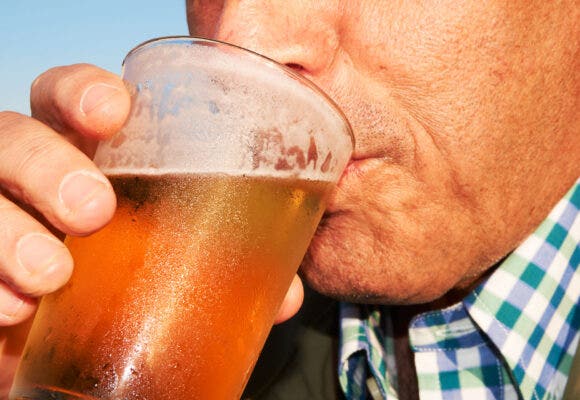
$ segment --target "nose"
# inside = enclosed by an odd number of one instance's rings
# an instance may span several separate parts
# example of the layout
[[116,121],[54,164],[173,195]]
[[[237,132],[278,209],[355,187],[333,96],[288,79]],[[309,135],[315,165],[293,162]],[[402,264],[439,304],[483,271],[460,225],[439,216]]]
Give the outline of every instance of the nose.
[[337,27],[338,23],[337,8],[331,6],[332,1],[245,0],[222,1],[210,0],[189,0],[188,5],[188,18],[191,34],[228,42],[257,52],[288,66],[309,77],[315,78],[331,67],[339,47]]

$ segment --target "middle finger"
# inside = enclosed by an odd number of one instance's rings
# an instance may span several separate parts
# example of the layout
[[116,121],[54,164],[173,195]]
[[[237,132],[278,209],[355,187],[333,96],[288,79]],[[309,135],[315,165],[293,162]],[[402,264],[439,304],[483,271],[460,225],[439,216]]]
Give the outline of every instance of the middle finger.
[[48,127],[33,119],[16,113],[0,113],[0,184],[18,200],[29,204],[43,214],[50,223],[64,233],[75,235],[85,235],[93,232],[105,225],[113,215],[116,204],[115,195],[109,182],[88,157]]

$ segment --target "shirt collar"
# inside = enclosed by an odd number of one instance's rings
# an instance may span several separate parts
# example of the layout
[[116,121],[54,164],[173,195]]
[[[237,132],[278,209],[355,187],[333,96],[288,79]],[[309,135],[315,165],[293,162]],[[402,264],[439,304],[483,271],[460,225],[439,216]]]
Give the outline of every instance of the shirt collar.
[[[506,362],[511,374],[524,398],[537,399],[543,398],[545,393],[562,393],[577,344],[580,325],[580,312],[577,304],[580,294],[580,178],[533,234],[502,262],[491,276],[461,302],[440,312],[420,314],[410,326],[410,338],[414,347],[426,348],[450,344],[456,347],[470,346],[476,342],[491,341]],[[372,374],[378,380],[381,398],[396,398],[397,374],[393,367],[394,353],[389,335],[381,335],[381,325],[389,332],[388,317],[381,323],[381,314],[371,308],[341,303],[341,342],[339,360],[339,380],[348,398],[362,399],[367,397],[365,370],[370,364]]]
[[578,329],[580,324],[580,313],[576,312],[580,293],[580,237],[580,179],[572,188],[531,236],[503,261],[501,265],[490,277],[463,301],[468,313],[481,330],[487,335],[505,359],[524,398],[535,399],[543,398],[546,392],[561,392],[561,388],[555,388],[554,385],[565,385],[576,345]]

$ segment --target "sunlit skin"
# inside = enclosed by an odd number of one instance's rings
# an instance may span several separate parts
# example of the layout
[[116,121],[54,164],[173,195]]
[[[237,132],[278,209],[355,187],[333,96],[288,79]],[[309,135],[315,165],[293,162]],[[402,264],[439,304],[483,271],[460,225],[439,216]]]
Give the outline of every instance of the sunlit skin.
[[[530,233],[580,174],[580,122],[578,104],[580,89],[580,9],[576,1],[461,1],[299,0],[189,1],[186,7],[191,34],[228,41],[255,50],[291,67],[314,81],[337,101],[353,125],[357,143],[355,154],[340,183],[302,267],[301,276],[316,289],[339,299],[390,304],[441,302],[449,293],[453,299],[473,285]],[[33,314],[38,296],[56,290],[68,280],[74,264],[65,247],[52,246],[54,253],[43,260],[31,260],[23,238],[51,237],[57,230],[65,234],[86,235],[103,227],[114,213],[115,197],[100,172],[77,147],[90,156],[97,140],[110,136],[122,126],[131,104],[120,78],[90,65],[81,64],[51,69],[34,81],[31,90],[32,118],[7,111],[0,114],[0,326],[14,326]],[[6,393],[27,327],[0,329],[0,395]],[[295,314],[302,300],[302,289],[297,278],[280,310],[279,321]],[[69,187],[71,176],[94,177]],[[24,269],[22,259],[37,267],[33,274]]]
[[580,71],[578,9],[576,3],[446,1],[442,2],[326,1],[278,1],[188,1],[188,17],[191,34],[232,42],[264,54],[290,66],[317,83],[337,101],[353,125],[357,144],[353,161],[347,169],[301,270],[310,285],[327,294],[356,301],[386,303],[415,303],[436,300],[451,290],[467,288],[530,233],[580,174],[580,139],[578,101]]

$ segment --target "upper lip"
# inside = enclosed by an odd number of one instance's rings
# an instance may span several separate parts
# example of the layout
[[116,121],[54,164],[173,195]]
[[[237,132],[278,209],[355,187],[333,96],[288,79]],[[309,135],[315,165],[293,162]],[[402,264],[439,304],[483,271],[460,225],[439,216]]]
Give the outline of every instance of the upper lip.
[[359,165],[363,164],[373,158],[363,158],[357,159],[352,157],[347,164],[338,181],[334,190],[335,191],[330,197],[327,204],[327,209],[325,213],[327,215],[336,213],[342,210],[339,199],[344,196],[337,194],[344,191],[345,181],[354,175],[358,175],[359,171]]

